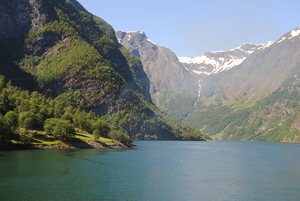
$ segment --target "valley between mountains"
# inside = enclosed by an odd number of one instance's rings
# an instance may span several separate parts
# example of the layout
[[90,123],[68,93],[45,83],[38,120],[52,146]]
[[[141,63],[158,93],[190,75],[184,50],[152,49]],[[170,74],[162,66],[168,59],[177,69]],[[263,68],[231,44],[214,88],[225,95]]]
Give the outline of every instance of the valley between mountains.
[[178,57],[170,49],[158,45],[149,39],[143,31],[130,32],[116,31],[101,18],[90,13],[77,0],[13,0],[0,2],[0,149],[18,148],[67,146],[78,147],[90,147],[96,143],[98,147],[130,145],[133,140],[199,140],[204,141],[213,139],[300,142],[300,28],[291,30],[276,41],[258,45],[246,43],[239,47],[223,51],[208,52],[196,57]]
[[177,57],[172,51],[167,48],[159,46],[147,38],[146,34],[142,31],[132,32],[116,31],[116,37],[121,44],[134,54],[141,59],[144,69],[150,80],[150,91],[152,99],[157,106],[172,117],[181,121],[217,139],[236,140],[254,140],[299,142],[300,120],[299,106],[300,102],[300,76],[300,27],[285,34],[276,41],[270,41],[263,44],[252,44],[246,43],[236,48],[222,51],[207,52],[203,55],[195,57]]

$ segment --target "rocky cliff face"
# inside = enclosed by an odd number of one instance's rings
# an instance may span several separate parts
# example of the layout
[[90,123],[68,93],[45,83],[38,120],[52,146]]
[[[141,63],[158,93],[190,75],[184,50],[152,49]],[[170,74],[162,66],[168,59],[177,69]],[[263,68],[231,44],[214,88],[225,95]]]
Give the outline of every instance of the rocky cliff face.
[[[34,90],[38,90],[55,97],[71,89],[77,90],[81,91],[93,106],[92,110],[96,111],[99,114],[110,114],[119,110],[115,102],[123,95],[113,93],[109,90],[110,86],[105,84],[100,84],[93,78],[82,77],[82,73],[74,73],[73,67],[78,64],[74,55],[69,55],[76,46],[88,47],[88,44],[83,44],[79,35],[91,43],[100,39],[101,41],[94,45],[102,56],[103,58],[101,62],[108,66],[111,65],[114,70],[121,74],[126,84],[134,90],[142,92],[150,99],[149,88],[145,74],[141,66],[135,66],[130,68],[123,55],[118,49],[118,45],[109,39],[99,28],[95,22],[90,19],[83,22],[76,21],[87,16],[80,14],[77,9],[91,15],[75,0],[70,1],[74,6],[66,2],[62,2],[39,0],[12,0],[10,1],[0,1],[0,39],[1,47],[0,64],[2,64],[0,72],[23,88],[25,82]],[[65,60],[73,57],[73,60],[61,65]],[[39,86],[35,85],[36,79],[31,76],[33,75],[38,78]],[[70,12],[77,18],[72,19]],[[63,20],[58,15],[65,15]],[[83,63],[88,58],[82,58]],[[53,69],[60,65],[60,69]],[[52,78],[44,80],[50,75]],[[138,87],[136,81],[141,82]],[[72,27],[76,24],[76,30]],[[134,78],[133,73],[138,77]],[[60,14],[55,9],[60,10]],[[80,59],[80,54],[76,56]],[[44,75],[44,71],[49,71],[45,74]]]
[[[179,61],[176,55],[170,50],[164,47],[158,46],[146,37],[145,33],[141,31],[133,32],[116,31],[117,40],[128,50],[141,59],[144,70],[147,74],[150,80],[150,90],[153,101],[158,107],[169,114],[176,112],[176,109],[185,107],[187,110],[191,110],[193,103],[197,98],[197,82],[192,82],[192,76],[183,66]],[[183,112],[178,118],[182,118],[189,112]],[[187,101],[189,104],[183,106]]]
[[39,29],[43,27],[46,23],[55,19],[56,19],[55,13],[50,9],[48,4],[44,1],[40,0],[12,0],[8,1],[0,1],[0,39],[9,38],[16,38],[23,37],[27,34],[30,29]]
[[168,49],[164,47],[159,46],[150,41],[146,36],[144,32],[140,31],[134,32],[128,32],[116,31],[116,36],[119,42],[126,48],[135,55],[140,58],[143,64],[143,68],[149,77],[152,82],[152,87],[151,85],[152,92],[159,90],[156,86],[155,80],[160,80],[160,85],[167,85],[168,88],[178,89],[184,85],[185,80],[188,76],[186,72],[182,67],[175,54]]
[[30,73],[25,72],[19,68],[16,62],[10,62],[13,61],[17,61],[24,57],[26,50],[24,50],[24,46],[26,46],[24,39],[30,30],[37,30],[43,27],[47,23],[53,20],[57,19],[56,14],[46,1],[38,0],[12,0],[8,1],[0,1],[0,63],[1,67],[0,70],[0,74],[3,74],[15,84],[26,89],[35,90],[39,90],[36,81]]

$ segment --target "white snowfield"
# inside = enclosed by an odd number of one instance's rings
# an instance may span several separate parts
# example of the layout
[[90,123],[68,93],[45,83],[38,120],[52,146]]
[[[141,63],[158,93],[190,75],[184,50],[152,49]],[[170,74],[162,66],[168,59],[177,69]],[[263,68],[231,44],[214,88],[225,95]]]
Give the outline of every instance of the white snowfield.
[[269,47],[273,44],[275,43],[272,41],[270,41],[264,44],[260,47],[257,49],[264,49]]
[[291,37],[289,39],[297,36],[300,35],[300,28],[296,29],[291,31]]
[[[263,50],[275,44],[281,43],[283,41],[292,39],[296,37],[300,37],[300,28],[297,28],[286,34],[276,41],[277,42],[270,41],[266,43],[257,45],[249,43],[246,43],[236,48],[231,49],[223,51],[214,51],[210,52],[213,56],[205,56],[211,54],[207,54],[195,57],[178,57],[179,61],[184,64],[186,69],[192,73],[202,75],[209,75],[217,73],[228,70],[241,64],[249,55],[258,50]],[[216,57],[218,54],[223,56]],[[238,54],[238,52],[241,53],[243,54]],[[243,56],[236,56],[241,55]]]
[[[262,48],[264,49],[268,47],[274,43],[272,42],[267,42],[269,43],[257,45],[248,43],[244,44],[243,45],[236,48],[231,49],[223,51],[216,51],[210,52],[215,54],[226,55],[225,57],[209,57],[205,55],[203,55],[195,57],[178,57],[178,58],[181,63],[188,64],[193,64],[198,66],[197,69],[192,70],[193,73],[201,75],[208,75],[218,73],[232,68],[239,65],[246,59],[248,55],[252,54],[256,49]],[[208,72],[206,69],[209,64],[213,67],[213,70]],[[237,52],[241,53],[245,56],[235,56]],[[252,48],[246,48],[244,47],[251,44]]]

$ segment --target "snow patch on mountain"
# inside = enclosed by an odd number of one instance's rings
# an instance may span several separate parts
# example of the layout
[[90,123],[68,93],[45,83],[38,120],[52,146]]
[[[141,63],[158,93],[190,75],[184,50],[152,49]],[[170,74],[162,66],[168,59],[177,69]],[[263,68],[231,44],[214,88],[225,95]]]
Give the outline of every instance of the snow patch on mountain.
[[269,47],[273,44],[275,43],[272,41],[270,41],[264,44],[260,47],[257,49],[262,49],[263,50]]
[[286,37],[281,37],[281,39],[280,39],[275,43],[280,43],[286,39]]
[[288,39],[290,39],[299,35],[300,35],[300,28],[296,29],[291,31],[291,37]]
[[219,64],[215,59],[207,57],[208,56],[202,55],[201,56],[193,57],[179,57],[179,61],[182,63],[193,64],[202,64],[202,63],[206,64],[217,65]]
[[152,43],[152,44],[157,45],[148,38],[147,39],[147,40],[148,41]]
[[296,28],[298,29],[295,29],[286,34],[279,39],[276,43],[280,43],[285,40],[289,40],[296,37],[300,35],[300,28]]
[[190,72],[201,75],[209,75],[217,73],[228,70],[234,67],[239,65],[251,54],[255,51],[260,48],[266,48],[272,44],[272,42],[268,42],[267,44],[262,44],[258,45],[249,43],[246,43],[236,48],[231,49],[223,51],[218,51],[208,52],[203,55],[195,57],[178,57],[179,61],[184,65],[187,70],[188,68]]

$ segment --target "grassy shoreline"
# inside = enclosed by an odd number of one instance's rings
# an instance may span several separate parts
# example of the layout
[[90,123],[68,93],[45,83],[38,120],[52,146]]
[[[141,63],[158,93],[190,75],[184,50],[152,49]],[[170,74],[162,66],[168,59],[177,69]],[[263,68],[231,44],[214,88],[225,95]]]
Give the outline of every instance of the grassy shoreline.
[[40,131],[33,131],[37,133],[34,135],[29,143],[22,143],[21,141],[11,140],[11,143],[3,147],[0,146],[0,150],[14,150],[37,149],[123,149],[132,147],[132,145],[127,146],[113,139],[104,137],[99,137],[99,139],[95,139],[94,136],[88,133],[80,131],[77,131],[74,137],[70,140],[66,142],[61,141],[53,137],[54,136],[44,134],[44,132]]

